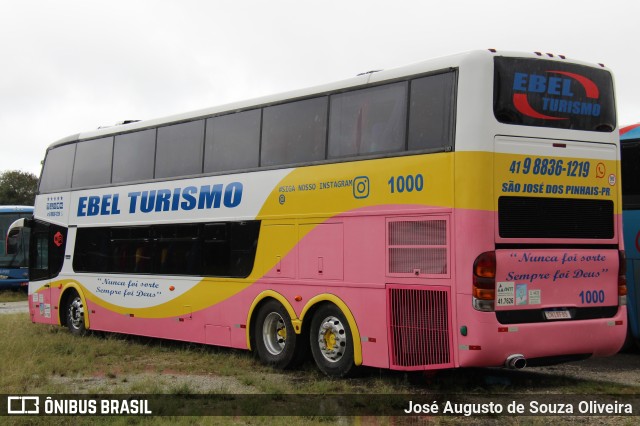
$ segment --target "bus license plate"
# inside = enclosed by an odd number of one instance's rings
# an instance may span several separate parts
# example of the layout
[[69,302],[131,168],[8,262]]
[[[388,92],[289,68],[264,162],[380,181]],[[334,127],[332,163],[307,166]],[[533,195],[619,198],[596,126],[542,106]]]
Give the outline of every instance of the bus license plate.
[[552,311],[545,311],[544,313],[547,320],[556,320],[571,319],[571,315],[569,311],[567,310],[554,310]]

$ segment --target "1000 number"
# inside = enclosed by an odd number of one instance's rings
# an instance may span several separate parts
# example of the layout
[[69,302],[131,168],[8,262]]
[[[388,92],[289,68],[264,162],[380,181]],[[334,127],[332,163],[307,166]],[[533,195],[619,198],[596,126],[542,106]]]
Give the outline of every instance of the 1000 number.
[[388,183],[390,187],[390,192],[392,193],[399,192],[397,193],[410,192],[417,191],[418,192],[422,191],[424,186],[424,179],[422,174],[415,174],[417,175],[397,176],[398,177],[393,176],[389,179]]
[[581,299],[581,303],[585,304],[604,303],[605,299],[605,294],[603,290],[590,290],[586,291],[582,291],[578,294]]

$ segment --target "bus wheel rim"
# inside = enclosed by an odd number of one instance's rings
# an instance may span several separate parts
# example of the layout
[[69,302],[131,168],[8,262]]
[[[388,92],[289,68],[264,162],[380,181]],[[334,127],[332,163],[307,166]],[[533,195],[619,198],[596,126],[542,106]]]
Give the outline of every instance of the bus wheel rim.
[[270,354],[276,356],[282,353],[286,345],[286,328],[284,320],[281,315],[275,312],[271,312],[266,317],[263,324],[263,339],[265,347]]
[[334,316],[331,316],[324,319],[318,330],[317,341],[321,353],[326,360],[333,363],[340,361],[344,355],[347,342],[347,335],[344,325],[341,320]]
[[84,308],[82,302],[82,300],[77,296],[71,303],[69,307],[69,318],[73,327],[77,329],[81,328],[84,320],[83,316],[84,312]]

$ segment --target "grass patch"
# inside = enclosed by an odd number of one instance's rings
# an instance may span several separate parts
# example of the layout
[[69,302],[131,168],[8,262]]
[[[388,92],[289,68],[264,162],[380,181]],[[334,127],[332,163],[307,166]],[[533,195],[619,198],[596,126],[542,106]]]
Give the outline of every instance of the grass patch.
[[[637,392],[638,388],[605,382],[575,379],[559,375],[552,376],[539,373],[534,369],[516,371],[499,369],[460,369],[443,371],[433,376],[427,376],[362,367],[357,378],[335,380],[324,377],[310,360],[300,370],[281,372],[262,365],[250,352],[195,344],[108,333],[96,333],[83,337],[73,336],[63,327],[31,323],[27,314],[0,315],[0,360],[0,387],[4,393],[69,393],[69,382],[84,383],[77,391],[88,393],[98,390],[105,393],[112,387],[117,393],[133,388],[140,393],[252,393],[285,394],[307,393],[312,394],[350,394],[373,393],[377,394],[464,393],[468,392],[495,393],[513,392],[538,393],[561,389],[564,393],[622,393]],[[189,381],[180,381],[183,376],[190,377]]]
[[[272,395],[305,394],[325,395],[372,394],[402,397],[410,394],[432,402],[437,395],[502,394],[520,395],[553,393],[576,394],[631,394],[639,392],[637,387],[537,373],[535,369],[526,370],[478,369],[450,370],[431,376],[368,368],[361,368],[359,377],[334,381],[321,374],[311,360],[295,371],[277,371],[262,365],[249,352],[201,345],[107,333],[96,333],[83,337],[72,336],[65,328],[31,323],[27,314],[0,315],[0,358],[0,388],[6,394],[126,394],[225,394],[267,394]],[[206,418],[179,417],[175,418],[129,419],[115,418],[92,418],[91,424],[165,424],[180,425],[203,424],[285,424],[289,426],[300,424],[335,424],[334,418],[284,418],[280,420],[268,417]],[[9,417],[9,424],[63,424],[58,418],[35,418],[23,423]],[[407,424],[408,418],[378,420],[374,424]],[[453,418],[443,418],[445,422],[456,423]]]
[[0,303],[13,302],[23,301],[27,301],[28,296],[26,291],[22,290],[0,290]]

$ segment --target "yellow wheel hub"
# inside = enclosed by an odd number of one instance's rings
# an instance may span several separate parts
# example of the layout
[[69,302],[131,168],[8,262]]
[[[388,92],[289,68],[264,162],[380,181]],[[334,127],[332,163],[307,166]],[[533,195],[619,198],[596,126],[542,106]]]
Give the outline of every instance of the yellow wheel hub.
[[324,336],[324,339],[327,350],[334,350],[336,343],[336,337],[334,333],[330,331],[327,331]]

